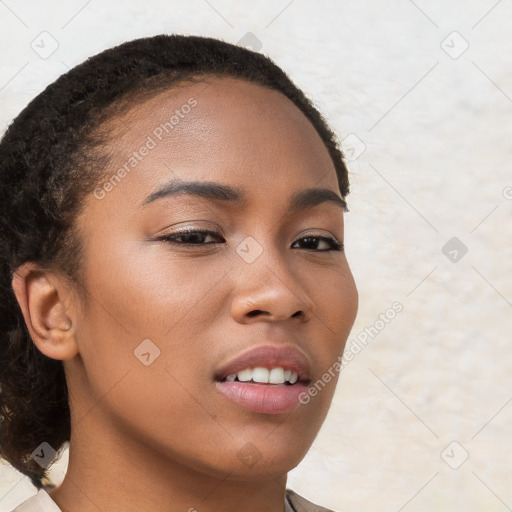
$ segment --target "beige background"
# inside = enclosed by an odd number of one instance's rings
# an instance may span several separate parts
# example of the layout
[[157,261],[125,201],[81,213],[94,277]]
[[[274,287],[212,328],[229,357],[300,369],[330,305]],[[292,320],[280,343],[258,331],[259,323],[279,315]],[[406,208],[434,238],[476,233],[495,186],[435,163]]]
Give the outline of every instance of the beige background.
[[[338,510],[420,511],[451,510],[498,512],[512,509],[511,465],[512,359],[510,348],[512,321],[512,189],[511,154],[512,75],[511,0],[479,0],[293,1],[163,0],[62,1],[0,0],[0,127],[1,131],[29,100],[67,69],[95,53],[131,38],[165,32],[213,35],[235,43],[243,39],[273,57],[312,98],[343,140],[353,183],[346,223],[346,251],[360,291],[360,311],[349,342],[354,357],[343,370],[330,414],[307,458],[290,474],[289,486],[313,501]],[[36,490],[18,473],[0,464],[0,511],[9,510]],[[377,320],[398,300],[404,309],[383,327]],[[30,47],[43,37],[48,52],[58,41],[56,52],[44,59]],[[367,328],[368,346],[358,352],[352,341]],[[66,453],[54,472],[63,475]]]

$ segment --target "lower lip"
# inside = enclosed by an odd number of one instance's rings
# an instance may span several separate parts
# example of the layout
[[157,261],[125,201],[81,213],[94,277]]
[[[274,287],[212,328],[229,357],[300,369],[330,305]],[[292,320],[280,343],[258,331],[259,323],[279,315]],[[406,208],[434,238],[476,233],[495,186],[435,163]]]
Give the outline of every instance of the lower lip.
[[258,413],[273,414],[280,414],[288,412],[295,408],[300,403],[299,396],[308,389],[305,384],[298,382],[293,385],[273,385],[237,382],[217,382],[217,388],[227,397],[243,407],[247,409]]

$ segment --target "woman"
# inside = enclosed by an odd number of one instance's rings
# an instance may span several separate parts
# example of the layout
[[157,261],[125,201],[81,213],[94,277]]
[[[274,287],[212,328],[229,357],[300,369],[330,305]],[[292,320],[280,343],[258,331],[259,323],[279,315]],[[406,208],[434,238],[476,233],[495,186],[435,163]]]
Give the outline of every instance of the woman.
[[[16,511],[273,511],[323,510],[286,488],[287,473],[303,459],[325,419],[337,382],[336,367],[357,314],[358,294],[343,248],[343,215],[349,190],[348,174],[333,134],[311,102],[272,61],[263,55],[212,38],[161,35],[128,42],[96,55],[59,78],[29,104],[8,129],[0,144],[1,278],[1,455],[40,489]],[[57,487],[48,482],[48,468],[69,441],[69,463],[65,479]]]

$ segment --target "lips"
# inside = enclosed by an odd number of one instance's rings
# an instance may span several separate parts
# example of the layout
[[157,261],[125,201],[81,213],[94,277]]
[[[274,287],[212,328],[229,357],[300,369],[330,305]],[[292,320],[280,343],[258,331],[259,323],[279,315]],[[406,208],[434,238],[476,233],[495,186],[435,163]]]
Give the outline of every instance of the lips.
[[[218,370],[215,375],[217,389],[229,400],[244,408],[254,412],[265,414],[281,414],[292,410],[299,405],[299,396],[305,392],[310,381],[310,366],[307,358],[302,351],[292,345],[279,346],[271,345],[266,345],[251,349],[229,361]],[[277,369],[279,374],[283,369],[286,375],[291,374],[295,376],[285,382],[273,383],[271,378],[268,382],[253,382],[258,380],[257,375],[261,373],[266,374],[262,369],[267,369],[271,373]],[[244,375],[253,375],[253,379],[249,381],[240,381],[234,377],[240,375],[244,380]],[[251,373],[251,369],[256,371]]]
[[229,361],[218,370],[215,375],[216,380],[221,381],[225,380],[229,376],[250,368],[266,368],[271,371],[274,368],[281,368],[286,371],[289,370],[298,374],[298,381],[303,382],[308,382],[310,378],[309,362],[304,353],[294,346],[290,345],[282,346],[266,345],[253,348],[245,352],[233,359]]

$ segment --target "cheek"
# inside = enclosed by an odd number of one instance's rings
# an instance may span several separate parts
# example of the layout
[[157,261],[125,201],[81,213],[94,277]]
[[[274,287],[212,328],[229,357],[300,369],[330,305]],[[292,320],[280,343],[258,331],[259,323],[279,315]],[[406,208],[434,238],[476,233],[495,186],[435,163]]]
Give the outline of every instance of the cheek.
[[342,351],[356,318],[358,307],[358,294],[355,282],[348,265],[344,264],[335,270],[331,268],[324,277],[316,276],[311,286],[310,293],[316,308],[312,321],[318,324],[318,332],[323,331],[325,336],[324,340],[330,360],[323,363],[332,364],[332,358],[336,358]]
[[[208,357],[215,348],[208,345],[208,327],[220,320],[220,311],[225,305],[225,289],[231,266],[227,258],[212,259],[171,255],[164,247],[140,242],[123,243],[106,243],[102,251],[91,249],[87,271],[87,285],[90,306],[81,323],[80,351],[86,365],[90,378],[101,382],[106,379],[104,387],[108,387],[131,368],[145,368],[143,362],[156,361],[150,368],[162,367],[164,373],[158,377],[160,384],[173,385],[171,375],[182,381],[189,381],[192,375],[202,374],[210,362]],[[150,389],[157,383],[152,381],[148,383]],[[148,372],[139,378],[146,379]]]
[[211,313],[208,307],[208,293],[229,269],[229,265],[224,265],[220,259],[208,264],[195,257],[177,256],[165,251],[165,246],[137,241],[118,246],[118,250],[112,248],[110,257],[104,257],[103,261],[113,261],[111,265],[92,263],[88,270],[89,280],[89,288],[98,294],[98,300],[109,314],[114,331],[119,332],[119,323],[134,337],[142,339],[153,336],[161,338],[185,322],[192,326],[188,317],[197,316],[201,311],[206,317]]
[[169,257],[161,251],[138,251],[136,246],[113,254],[103,251],[101,261],[115,261],[115,265],[102,263],[99,258],[91,263],[87,270],[87,289],[91,290],[88,311],[83,316],[78,329],[80,350],[87,376],[91,405],[83,410],[99,404],[96,415],[104,414],[136,435],[145,436],[149,435],[158,442],[173,446],[169,439],[176,439],[188,446],[197,445],[197,458],[201,455],[198,439],[204,430],[220,445],[226,445],[231,440],[214,420],[208,407],[201,406],[195,397],[200,397],[210,378],[207,373],[215,347],[208,343],[208,329],[219,317],[218,311],[223,305],[221,294],[225,293],[226,287],[221,285],[223,275],[230,269],[228,264],[224,270],[220,259],[212,272],[212,264],[200,263],[199,258]]
[[[340,296],[339,300],[338,321],[337,327],[339,328],[343,338],[346,340],[353,326],[357,315],[359,298],[357,288],[352,274],[347,264],[347,266],[341,274],[338,286],[337,292]],[[331,292],[336,294],[336,289]]]

